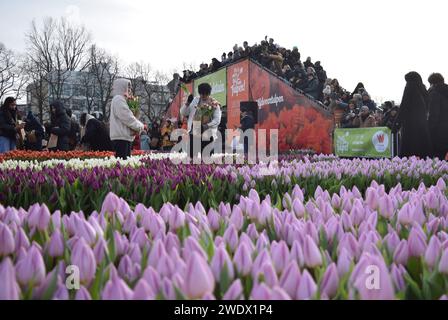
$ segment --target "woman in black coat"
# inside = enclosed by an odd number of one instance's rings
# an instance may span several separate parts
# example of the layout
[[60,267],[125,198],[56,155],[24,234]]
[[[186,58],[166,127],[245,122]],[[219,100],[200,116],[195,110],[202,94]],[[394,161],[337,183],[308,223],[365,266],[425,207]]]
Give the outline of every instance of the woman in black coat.
[[448,85],[444,83],[444,79],[442,75],[438,73],[435,73],[430,76],[428,80],[431,86],[429,90],[429,128],[434,151],[433,156],[444,160],[448,152]]
[[431,156],[432,151],[427,118],[428,113],[427,104],[428,94],[421,77],[417,72],[410,72],[404,77],[407,83],[404,92],[399,112],[397,121],[401,127],[401,135],[402,135],[400,151],[399,153],[400,157],[405,157],[416,156],[423,158]]
[[104,123],[96,119],[92,116],[85,113],[82,113],[80,120],[81,126],[85,128],[85,132],[81,139],[82,144],[88,145],[89,150],[94,151],[114,151],[109,135],[109,131]]
[[71,121],[67,114],[62,102],[58,101],[54,101],[50,106],[52,114],[52,119],[53,121],[51,131],[49,132],[57,136],[58,136],[57,147],[53,150],[62,151],[70,151],[69,141],[69,137],[71,126]]

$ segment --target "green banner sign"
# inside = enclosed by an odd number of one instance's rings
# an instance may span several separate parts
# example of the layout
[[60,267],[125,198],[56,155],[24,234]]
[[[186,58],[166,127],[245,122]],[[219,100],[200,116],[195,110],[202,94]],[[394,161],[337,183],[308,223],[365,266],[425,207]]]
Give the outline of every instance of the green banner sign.
[[212,87],[212,91],[211,96],[217,100],[221,105],[221,106],[225,106],[227,103],[226,99],[227,97],[227,86],[226,82],[227,78],[226,73],[226,68],[223,69],[195,80],[194,83],[194,92],[195,96],[198,96],[198,86],[202,83],[209,83]]
[[373,158],[382,157],[392,158],[392,138],[390,129],[386,127],[374,127],[372,128],[349,128],[345,129],[341,128],[335,129],[334,136],[335,155],[343,157],[369,157]]

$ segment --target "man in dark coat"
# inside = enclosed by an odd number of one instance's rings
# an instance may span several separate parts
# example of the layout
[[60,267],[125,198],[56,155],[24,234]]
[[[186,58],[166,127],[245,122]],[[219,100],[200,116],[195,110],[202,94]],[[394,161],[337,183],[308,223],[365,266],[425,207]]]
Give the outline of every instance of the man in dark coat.
[[83,113],[80,118],[80,123],[83,128],[84,135],[81,138],[81,144],[87,145],[88,149],[92,151],[114,151],[113,146],[109,136],[109,130],[104,123],[98,120],[94,117],[86,113]]
[[69,143],[69,137],[71,126],[71,121],[67,114],[66,110],[61,101],[54,101],[50,106],[52,114],[52,121],[53,119],[52,127],[50,133],[55,135],[58,137],[57,146],[55,149],[57,151],[69,151],[70,148]]
[[[255,127],[255,121],[254,117],[250,111],[243,111],[241,121],[241,125],[240,129],[244,132],[243,133],[247,130],[254,129]],[[249,139],[243,137],[244,152],[247,156],[249,149]]]
[[433,149],[433,156],[443,160],[448,152],[448,85],[444,83],[444,79],[442,75],[438,73],[435,73],[430,76],[428,80],[431,86],[429,90],[428,107],[429,105],[429,128]]
[[427,91],[423,83],[421,76],[416,72],[411,72],[405,75],[406,83],[397,121],[401,126],[401,131],[402,135],[400,151],[400,157],[405,157],[416,156],[423,158],[430,156],[432,154],[430,137],[427,119]]

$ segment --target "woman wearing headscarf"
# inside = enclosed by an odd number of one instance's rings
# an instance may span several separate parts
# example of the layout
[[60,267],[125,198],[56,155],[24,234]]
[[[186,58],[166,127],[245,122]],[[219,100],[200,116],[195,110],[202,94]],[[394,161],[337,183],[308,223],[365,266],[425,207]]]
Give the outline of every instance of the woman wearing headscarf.
[[25,124],[18,124],[16,110],[16,99],[12,97],[7,97],[4,102],[0,109],[0,153],[8,152],[16,149],[17,139],[18,134]]
[[427,101],[428,95],[426,88],[423,83],[421,76],[416,72],[411,72],[405,75],[406,84],[398,116],[397,121],[401,127],[401,145],[399,153],[400,157],[404,157],[417,156],[421,158],[424,158],[431,155],[431,144],[429,130],[427,121],[428,117]]
[[31,111],[27,115],[25,127],[24,129],[27,134],[27,140],[25,144],[25,148],[29,150],[39,151],[42,150],[42,142],[44,135],[44,129],[39,120],[35,117]]
[[112,151],[113,149],[112,143],[110,139],[108,130],[105,124],[89,114],[83,113],[80,118],[81,130],[81,144],[82,144],[92,151]]

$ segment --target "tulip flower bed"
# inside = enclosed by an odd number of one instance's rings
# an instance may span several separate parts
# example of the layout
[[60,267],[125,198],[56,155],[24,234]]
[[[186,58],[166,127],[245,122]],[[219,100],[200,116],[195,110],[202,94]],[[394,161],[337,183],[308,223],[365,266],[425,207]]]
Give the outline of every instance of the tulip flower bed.
[[[158,212],[141,204],[132,209],[126,201],[112,193],[108,194],[99,212],[73,212],[69,215],[61,215],[60,210],[53,213],[44,205],[35,204],[27,210],[0,207],[0,299],[447,299],[448,287],[448,191],[444,180],[440,178],[434,186],[426,187],[422,184],[415,190],[404,191],[399,184],[386,193],[385,186],[372,182],[363,197],[357,188],[343,189],[331,196],[328,191],[317,188],[313,197],[306,200],[300,187],[294,186],[290,193],[283,194],[278,202],[268,195],[264,200],[253,188],[234,205],[220,203],[218,207],[206,210],[201,203],[191,204],[184,210],[170,203],[165,203]],[[80,289],[69,289],[66,282],[73,267],[79,270]],[[373,271],[377,273],[377,285],[371,286],[370,275]]]
[[[101,152],[99,151],[43,151],[18,150],[14,150],[0,155],[0,163],[8,160],[37,161],[41,161],[57,159],[61,160],[78,159],[103,158],[106,158],[114,156],[114,152],[108,151]],[[142,155],[146,152],[138,150],[135,150],[131,153],[134,155]]]
[[250,189],[255,189],[263,199],[268,195],[277,203],[284,193],[291,192],[296,183],[304,190],[306,198],[313,196],[317,190],[327,190],[330,195],[340,192],[341,188],[351,188],[355,186],[362,195],[373,180],[384,185],[387,192],[399,183],[404,190],[416,189],[422,182],[427,186],[434,185],[440,177],[448,181],[448,165],[447,161],[410,159],[374,160],[346,160],[323,156],[302,157],[298,160],[281,161],[275,164],[245,165],[176,165],[166,158],[170,156],[166,154],[149,154],[124,161],[113,159],[68,160],[55,160],[40,162],[26,162],[9,160],[0,164],[0,203],[10,206],[27,208],[37,202],[46,204],[52,211],[59,210],[64,213],[81,210],[88,212],[99,210],[104,199],[108,192],[112,192],[127,200],[133,208],[138,202],[158,210],[167,202],[175,203],[183,209],[188,203],[200,201],[207,208],[216,208],[220,202],[235,204],[241,195],[247,195]]

